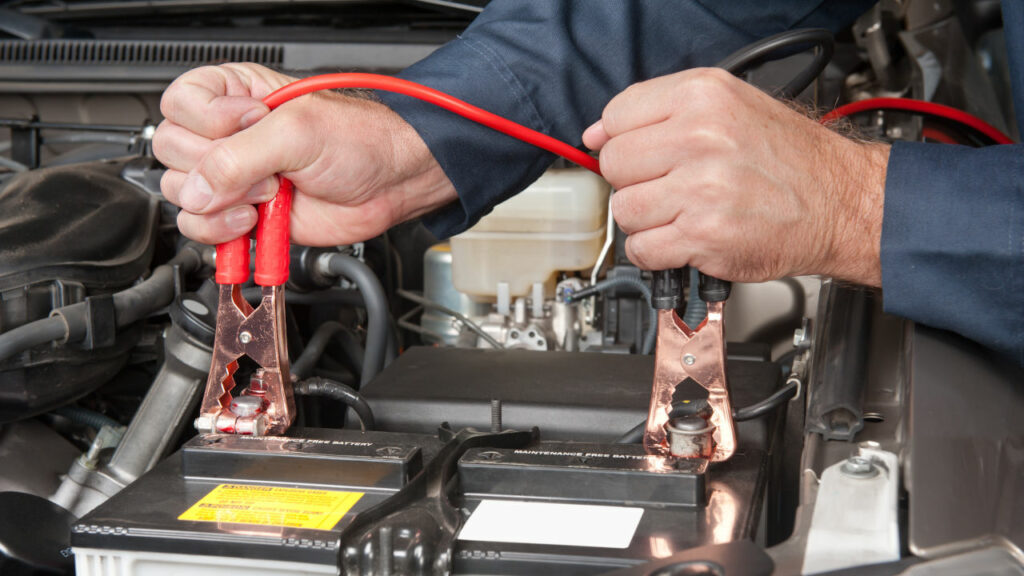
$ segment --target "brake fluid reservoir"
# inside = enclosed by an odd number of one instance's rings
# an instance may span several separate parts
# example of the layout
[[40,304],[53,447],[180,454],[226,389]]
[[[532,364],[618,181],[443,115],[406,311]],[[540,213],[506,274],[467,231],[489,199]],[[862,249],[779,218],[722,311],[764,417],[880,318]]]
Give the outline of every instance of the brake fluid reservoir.
[[595,265],[605,236],[609,186],[602,178],[585,169],[551,169],[521,193],[498,206],[469,230],[451,238],[453,280],[456,289],[475,298],[492,299],[496,297],[498,283],[509,283],[511,296],[527,296],[533,283],[553,286],[557,271],[588,270]]

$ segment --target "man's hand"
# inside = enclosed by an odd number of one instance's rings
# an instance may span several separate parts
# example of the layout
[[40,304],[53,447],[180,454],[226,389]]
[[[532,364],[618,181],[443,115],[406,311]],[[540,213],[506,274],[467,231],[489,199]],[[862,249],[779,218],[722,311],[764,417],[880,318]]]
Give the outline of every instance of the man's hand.
[[254,64],[227,64],[193,70],[178,78],[164,93],[160,108],[165,118],[153,138],[154,155],[169,168],[160,184],[166,199],[183,208],[177,222],[185,236],[213,245],[242,235],[254,226],[258,215],[253,205],[270,199],[277,191],[276,173],[291,179],[297,188],[292,209],[292,241],[303,245],[326,246],[365,240],[381,233],[394,224],[423,214],[456,198],[454,188],[414,129],[382,103],[324,91],[287,102],[271,114],[260,99],[294,79]]
[[694,69],[636,84],[615,97],[605,108],[602,118],[582,135],[585,145],[600,152],[600,166],[605,177],[617,190],[611,202],[616,222],[628,235],[625,252],[641,268],[661,270],[691,264],[707,274],[727,280],[760,281],[801,274],[821,274],[872,286],[881,285],[880,242],[888,145],[858,143],[837,134],[720,69]]

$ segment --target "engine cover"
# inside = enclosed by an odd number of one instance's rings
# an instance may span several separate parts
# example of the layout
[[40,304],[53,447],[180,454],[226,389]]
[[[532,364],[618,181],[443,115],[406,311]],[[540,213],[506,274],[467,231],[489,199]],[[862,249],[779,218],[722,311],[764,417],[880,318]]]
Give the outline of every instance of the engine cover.
[[[48,316],[52,309],[82,301],[86,297],[113,292],[130,286],[150,268],[157,230],[159,202],[155,196],[121,178],[124,161],[111,161],[39,169],[14,176],[0,191],[0,323],[0,333]],[[132,343],[131,331],[121,333],[113,346],[87,351],[70,347],[37,347],[0,363],[0,423],[31,416],[78,397],[110,378],[122,367]]]
[[81,283],[88,289],[113,289],[127,286],[148,270],[157,222],[157,198],[121,178],[122,162],[103,162],[40,169],[23,173],[11,179],[0,192],[0,245],[4,248],[0,261],[0,291],[5,292],[42,281],[60,280]]

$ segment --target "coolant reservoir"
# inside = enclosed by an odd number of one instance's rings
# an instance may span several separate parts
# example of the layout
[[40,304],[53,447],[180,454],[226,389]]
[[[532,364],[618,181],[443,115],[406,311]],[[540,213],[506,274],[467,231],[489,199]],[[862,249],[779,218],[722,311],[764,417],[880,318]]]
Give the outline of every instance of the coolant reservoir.
[[508,283],[511,296],[526,296],[534,282],[552,286],[557,272],[590,269],[595,265],[605,236],[606,215],[610,186],[600,177],[586,169],[551,169],[521,193],[498,206],[470,230],[451,238],[453,280],[456,289],[475,298],[496,298],[498,283]]

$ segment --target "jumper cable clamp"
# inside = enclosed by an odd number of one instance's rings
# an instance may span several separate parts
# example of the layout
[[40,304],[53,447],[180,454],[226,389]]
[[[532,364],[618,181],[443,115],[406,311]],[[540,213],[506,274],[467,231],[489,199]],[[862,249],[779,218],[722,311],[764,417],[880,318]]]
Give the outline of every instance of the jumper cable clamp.
[[[699,289],[701,299],[707,303],[707,318],[693,330],[675,312],[681,303],[682,269],[655,272],[652,303],[658,310],[658,320],[654,377],[650,409],[643,441],[648,454],[673,458],[703,459],[713,462],[728,460],[735,452],[737,440],[725,369],[725,345],[723,321],[724,304],[730,293],[731,283],[701,274]],[[707,405],[709,409],[673,417],[673,399],[677,386],[690,379],[708,391]]]
[[[279,177],[279,190],[274,198],[258,206],[259,219],[255,231],[255,283],[261,287],[261,301],[254,309],[242,296],[242,286],[249,278],[250,239],[249,234],[217,246],[216,271],[215,279],[220,288],[212,362],[205,392],[195,426],[200,433],[221,433],[260,436],[285,432],[294,420],[295,410],[286,342],[284,287],[289,271],[289,222],[293,188],[289,180]],[[238,386],[234,379],[242,357],[247,357],[258,365],[250,377],[249,384],[236,395],[231,392]]]

